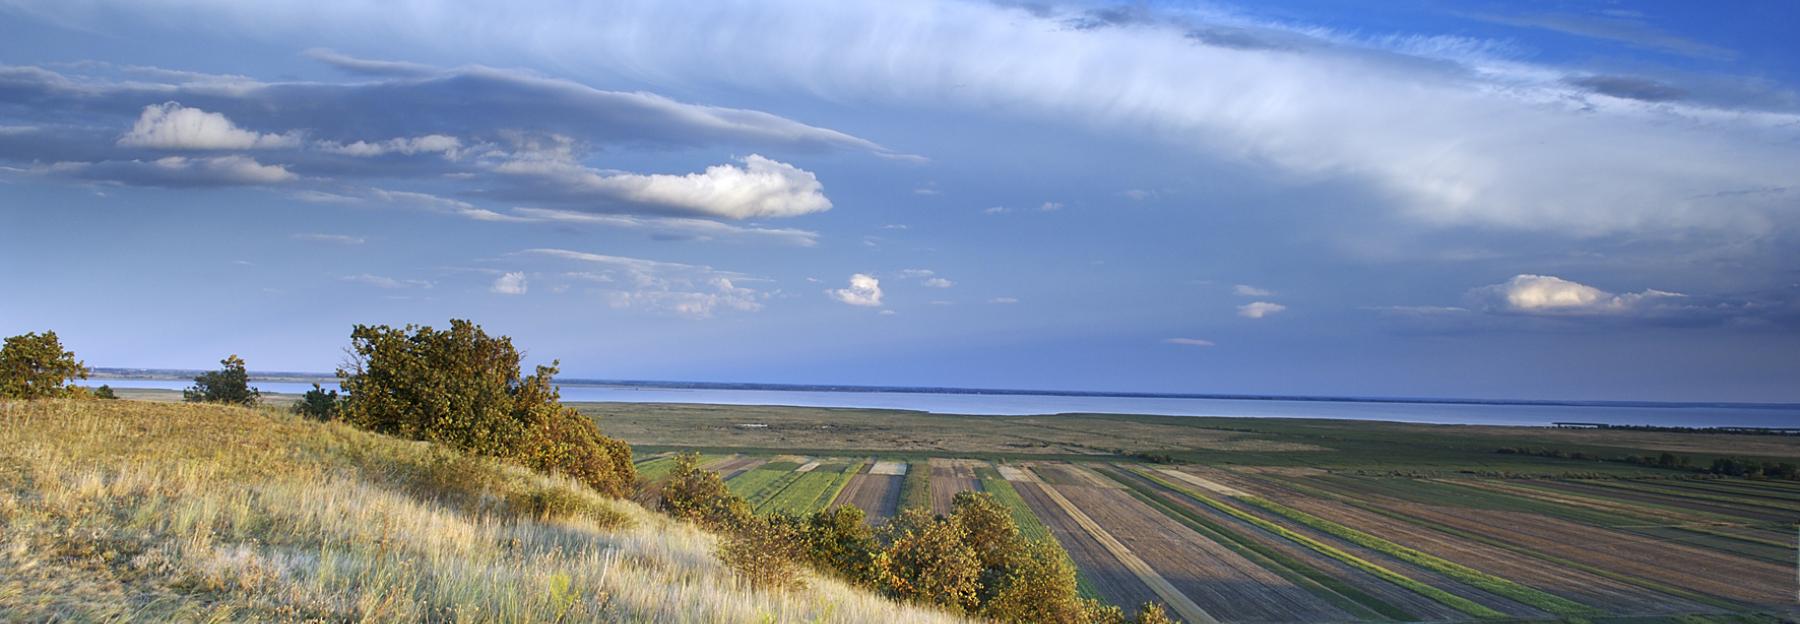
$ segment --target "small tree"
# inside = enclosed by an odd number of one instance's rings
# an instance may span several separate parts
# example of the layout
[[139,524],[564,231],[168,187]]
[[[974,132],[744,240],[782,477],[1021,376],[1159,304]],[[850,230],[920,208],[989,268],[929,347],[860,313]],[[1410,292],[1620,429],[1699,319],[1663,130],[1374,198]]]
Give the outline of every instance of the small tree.
[[768,589],[797,588],[803,584],[797,563],[799,532],[795,522],[789,517],[778,515],[753,517],[725,535],[720,545],[720,559],[753,587]]
[[336,415],[341,398],[337,390],[324,390],[321,385],[315,383],[311,389],[304,393],[300,401],[293,406],[294,413],[311,419],[323,421],[332,419]]
[[222,366],[221,370],[204,373],[194,378],[195,385],[183,391],[184,400],[191,402],[221,403],[248,406],[253,406],[260,401],[260,391],[248,385],[249,378],[244,360],[233,354],[220,361]]
[[427,326],[356,326],[352,332],[351,361],[336,373],[349,397],[340,403],[338,413],[351,424],[385,434],[440,443],[467,452],[514,462],[540,471],[565,474],[609,495],[622,496],[636,480],[628,445],[602,435],[592,420],[562,405],[552,381],[557,364],[536,367],[535,375],[521,376],[520,356],[507,336],[489,337],[477,324],[464,320],[452,320],[449,330],[439,331]]
[[103,384],[98,387],[93,389],[92,396],[97,399],[112,400],[118,399],[117,395],[109,385]]
[[801,528],[807,559],[816,568],[831,572],[855,584],[866,585],[873,582],[875,554],[879,548],[872,529],[866,524],[866,514],[859,508],[849,504],[835,509],[817,511],[808,517]]
[[977,607],[981,568],[977,554],[966,542],[967,530],[958,523],[943,518],[933,519],[920,510],[910,509],[903,511],[888,527],[889,546],[877,555],[874,565],[878,584],[895,597],[940,606],[957,613],[965,613]]
[[54,331],[46,331],[42,335],[34,332],[6,338],[0,350],[0,398],[31,399],[75,396],[78,388],[68,382],[73,379],[87,379],[90,371],[81,361],[76,360],[73,353],[64,349]]

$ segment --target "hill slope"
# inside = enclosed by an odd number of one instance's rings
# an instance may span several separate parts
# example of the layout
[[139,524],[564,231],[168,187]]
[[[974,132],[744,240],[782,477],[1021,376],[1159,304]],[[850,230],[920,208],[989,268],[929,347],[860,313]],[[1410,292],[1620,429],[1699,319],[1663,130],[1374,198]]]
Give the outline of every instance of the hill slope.
[[952,622],[952,616],[897,604],[827,579],[813,578],[804,590],[768,594],[742,586],[714,557],[715,538],[629,503],[604,499],[569,483],[416,443],[304,420],[271,410],[124,401],[0,402],[0,571],[0,620],[304,620],[698,621]]

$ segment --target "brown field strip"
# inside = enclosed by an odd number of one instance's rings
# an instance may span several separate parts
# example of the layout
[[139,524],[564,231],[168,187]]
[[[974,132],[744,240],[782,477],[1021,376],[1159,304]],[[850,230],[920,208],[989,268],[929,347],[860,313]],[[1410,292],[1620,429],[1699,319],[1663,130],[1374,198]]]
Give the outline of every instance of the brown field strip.
[[[1207,613],[1227,621],[1282,622],[1342,621],[1355,618],[1287,579],[1248,560],[1236,552],[1201,535],[1129,495],[1122,487],[1109,481],[1111,488],[1086,485],[1048,485],[1049,491],[1062,495],[1121,545]],[[1083,468],[1062,467],[1066,474],[1081,475]],[[1081,481],[1105,478],[1089,473]]]
[[955,494],[964,491],[980,491],[981,487],[974,470],[978,462],[971,460],[955,460],[934,458],[930,460],[932,468],[931,487],[932,512],[936,514],[946,515],[950,513]]
[[[1039,485],[1040,491],[1062,510],[1064,514],[1109,552],[1112,556],[1147,587],[1179,618],[1187,622],[1216,624],[1217,620],[1172,583],[1148,562],[1143,559],[1074,503],[1063,495],[1056,486],[1045,483]],[[1106,490],[1087,486],[1065,486],[1073,489]],[[1191,534],[1184,527],[1176,526],[1183,532]],[[1134,528],[1126,525],[1123,530],[1129,531]],[[1101,511],[1106,505],[1101,505],[1095,511]]]
[[[1478,570],[1598,608],[1605,613],[1625,615],[1652,615],[1709,611],[1708,607],[1607,577],[1547,564],[1543,560],[1437,531],[1421,525],[1398,522],[1393,518],[1339,502],[1264,486],[1256,489],[1259,495],[1315,515],[1321,516],[1381,538]],[[1467,530],[1472,527],[1459,519],[1469,510],[1408,502],[1374,495],[1358,494],[1359,502],[1432,524]],[[1532,545],[1541,548],[1553,545],[1538,543]]]
[[[1547,616],[1544,612],[1531,606],[1464,584],[1437,572],[1374,549],[1360,545],[1228,496],[1217,496],[1217,500],[1239,510],[1341,550],[1357,557],[1467,600],[1513,617],[1536,618]],[[1183,467],[1184,472],[1191,470],[1217,483],[1260,495],[1264,493],[1260,483],[1242,478],[1225,470],[1190,467]],[[1262,497],[1284,503],[1290,502],[1271,496]]]
[[1800,516],[1800,495],[1784,495],[1764,490],[1738,488],[1736,483],[1719,479],[1661,479],[1657,480],[1639,480],[1619,482],[1608,482],[1604,484],[1662,493],[1669,495],[1709,499],[1726,498],[1735,504],[1787,511],[1796,516]]
[[1617,502],[1636,502],[1741,519],[1747,522],[1791,522],[1800,518],[1800,512],[1787,511],[1751,505],[1741,505],[1681,496],[1677,493],[1655,492],[1596,484],[1568,481],[1552,481],[1540,484],[1546,487]]
[[767,462],[767,458],[749,457],[734,457],[717,463],[707,468],[719,473],[722,480],[727,480],[763,464]]
[[1335,559],[1310,548],[1274,534],[1241,519],[1221,512],[1194,500],[1186,495],[1128,471],[1118,471],[1119,476],[1162,494],[1162,499],[1167,503],[1204,517],[1242,537],[1324,573],[1373,597],[1396,607],[1422,620],[1452,620],[1468,617],[1456,609],[1413,591],[1389,582],[1345,562]]
[[1129,612],[1145,602],[1160,602],[1161,598],[1119,559],[1076,521],[1035,482],[1013,481],[1012,485],[1031,510],[1051,531],[1053,535],[1069,554],[1086,579],[1091,583],[1101,599],[1111,604],[1120,605]]
[[869,524],[877,525],[885,522],[897,513],[904,477],[896,475],[885,475],[863,472],[852,476],[845,488],[830,507],[835,508],[845,505],[851,505],[862,509],[865,513]]
[[[1670,541],[1526,512],[1457,508],[1406,502],[1355,491],[1358,500],[1374,500],[1420,522],[1434,523],[1581,563],[1627,578],[1643,578],[1655,583],[1740,603],[1767,605],[1791,604],[1794,594],[1792,569]],[[1284,502],[1301,498],[1287,494]]]

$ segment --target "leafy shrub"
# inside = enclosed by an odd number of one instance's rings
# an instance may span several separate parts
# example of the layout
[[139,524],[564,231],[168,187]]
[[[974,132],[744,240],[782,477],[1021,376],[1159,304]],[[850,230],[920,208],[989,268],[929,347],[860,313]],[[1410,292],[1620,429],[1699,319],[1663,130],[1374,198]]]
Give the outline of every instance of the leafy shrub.
[[965,613],[976,608],[982,570],[977,553],[967,542],[968,532],[963,526],[952,520],[931,518],[919,509],[905,510],[887,527],[889,546],[876,556],[874,567],[878,584],[896,598],[936,605],[958,613]]
[[105,400],[115,400],[119,398],[109,385],[103,384],[92,390],[92,394],[93,398]]
[[795,522],[786,516],[772,515],[751,518],[728,533],[720,546],[720,557],[723,562],[753,587],[764,589],[798,588],[802,582],[797,563],[799,554],[799,532]]
[[727,532],[747,523],[754,515],[745,499],[731,493],[718,474],[701,468],[699,455],[690,452],[677,455],[675,459],[676,464],[662,490],[658,509],[677,518],[691,521],[716,532]]
[[337,390],[325,390],[316,382],[311,389],[304,393],[300,401],[293,406],[294,413],[311,419],[323,421],[331,420],[335,416],[342,398]]
[[42,334],[33,332],[6,338],[0,350],[0,398],[31,399],[75,396],[79,394],[77,386],[67,383],[73,379],[88,379],[89,371],[81,361],[76,360],[73,353],[64,349],[54,331],[47,331]]
[[855,584],[868,585],[874,581],[874,566],[875,554],[879,548],[872,529],[867,525],[865,513],[855,506],[846,505],[835,509],[817,511],[807,517],[801,528],[806,558],[816,568],[833,573]]
[[338,414],[356,426],[395,436],[432,441],[475,454],[503,459],[545,472],[564,474],[608,495],[623,496],[636,479],[627,445],[602,435],[592,421],[560,403],[559,394],[551,382],[557,365],[537,366],[534,375],[521,376],[518,353],[508,337],[489,337],[480,327],[466,320],[452,320],[449,331],[411,325],[401,328],[357,325],[352,331],[351,364],[337,372],[348,398],[339,403]]
[[195,385],[182,391],[184,400],[190,402],[224,403],[237,405],[252,406],[260,402],[260,391],[248,385],[248,375],[244,360],[233,354],[220,361],[222,366],[221,370],[204,373],[194,378]]

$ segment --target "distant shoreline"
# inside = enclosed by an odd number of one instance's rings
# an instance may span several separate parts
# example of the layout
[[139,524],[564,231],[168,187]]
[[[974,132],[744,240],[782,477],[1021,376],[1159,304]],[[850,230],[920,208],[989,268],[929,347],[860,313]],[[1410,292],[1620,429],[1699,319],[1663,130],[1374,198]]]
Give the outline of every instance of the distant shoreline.
[[[561,378],[556,381],[559,386],[610,387],[636,387],[665,390],[710,390],[925,394],[1168,399],[1271,401],[1438,405],[1494,405],[1552,407],[1615,407],[1677,409],[1697,409],[1716,408],[1788,410],[1800,409],[1800,403],[1710,402],[1676,402],[1601,400],[1471,399],[1467,398],[1318,396],[1266,394],[1121,392],[1097,391],[970,388],[927,386],[889,386],[720,382],[694,382],[651,380],[613,380]],[[109,379],[188,380],[203,372],[199,370],[95,367],[91,379],[103,381]],[[335,375],[327,373],[271,371],[252,373],[252,381],[300,383],[336,383]]]

